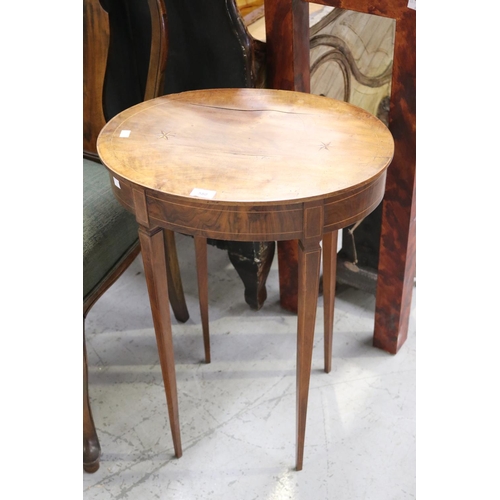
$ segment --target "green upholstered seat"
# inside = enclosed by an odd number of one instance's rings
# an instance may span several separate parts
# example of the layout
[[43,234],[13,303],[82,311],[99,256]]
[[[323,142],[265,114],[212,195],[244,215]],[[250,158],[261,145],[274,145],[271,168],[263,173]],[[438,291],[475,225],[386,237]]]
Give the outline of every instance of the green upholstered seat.
[[127,252],[138,241],[138,226],[134,216],[124,208],[120,204],[115,198],[111,188],[109,174],[105,167],[99,163],[84,159],[83,164],[83,294],[84,300],[116,266]]

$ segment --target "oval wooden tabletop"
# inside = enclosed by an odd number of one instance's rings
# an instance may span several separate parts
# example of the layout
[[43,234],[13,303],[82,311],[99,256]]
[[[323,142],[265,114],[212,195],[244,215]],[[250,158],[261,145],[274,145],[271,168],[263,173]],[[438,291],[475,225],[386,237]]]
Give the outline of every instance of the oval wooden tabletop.
[[317,199],[371,182],[383,173],[392,160],[394,149],[393,139],[387,127],[377,118],[361,109],[343,102],[310,94],[265,89],[218,89],[186,92],[164,96],[141,103],[115,116],[101,131],[97,143],[99,157],[111,171],[135,184],[170,195],[197,199],[209,199],[214,202],[263,204],[271,202],[285,203]]

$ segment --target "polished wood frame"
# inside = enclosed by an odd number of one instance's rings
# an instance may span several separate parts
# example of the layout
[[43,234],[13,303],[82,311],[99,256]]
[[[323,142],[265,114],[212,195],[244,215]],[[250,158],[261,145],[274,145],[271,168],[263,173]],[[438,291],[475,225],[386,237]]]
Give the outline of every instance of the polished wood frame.
[[[388,171],[386,190],[383,205],[376,299],[375,323],[373,345],[395,355],[407,338],[409,318],[416,266],[415,250],[416,240],[416,11],[408,7],[408,0],[314,0],[315,3],[396,19],[396,28],[389,122],[389,127],[395,139],[395,157]],[[272,88],[310,92],[309,31],[308,0],[265,0],[265,9],[268,85]],[[278,255],[280,270],[281,303],[286,309],[297,310],[297,241],[278,242]]]

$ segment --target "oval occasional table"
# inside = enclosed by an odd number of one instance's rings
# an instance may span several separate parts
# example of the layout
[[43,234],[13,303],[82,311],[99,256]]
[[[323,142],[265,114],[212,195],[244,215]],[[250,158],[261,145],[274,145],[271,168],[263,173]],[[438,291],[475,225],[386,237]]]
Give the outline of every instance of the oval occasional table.
[[248,241],[299,240],[299,290],[297,338],[296,469],[302,470],[308,395],[320,270],[321,244],[323,240],[323,282],[325,310],[325,372],[331,369],[337,230],[353,224],[373,211],[384,196],[386,172],[394,153],[393,137],[383,123],[362,109],[329,98],[288,91],[253,89],[219,89],[186,92],[152,99],[125,110],[107,123],[97,141],[98,154],[110,173],[110,179],[115,196],[128,209],[134,213],[139,226],[140,243],[166,395],[175,455],[180,458],[182,453],[167,281],[163,228],[194,236],[201,315],[206,361],[210,362],[206,238]]

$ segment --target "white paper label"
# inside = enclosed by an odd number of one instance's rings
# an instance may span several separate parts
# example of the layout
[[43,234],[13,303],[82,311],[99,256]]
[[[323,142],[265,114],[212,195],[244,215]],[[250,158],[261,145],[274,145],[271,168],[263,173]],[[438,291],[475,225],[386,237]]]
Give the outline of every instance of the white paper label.
[[120,183],[119,180],[113,177],[114,184],[120,189],[121,189]]
[[414,10],[416,10],[416,0],[408,0],[408,8],[410,8]]
[[216,193],[216,191],[209,190],[197,188],[194,188],[190,194],[190,196],[198,197],[203,198],[210,199],[214,197]]
[[128,138],[130,135],[131,131],[129,130],[121,130],[119,137],[121,137]]

